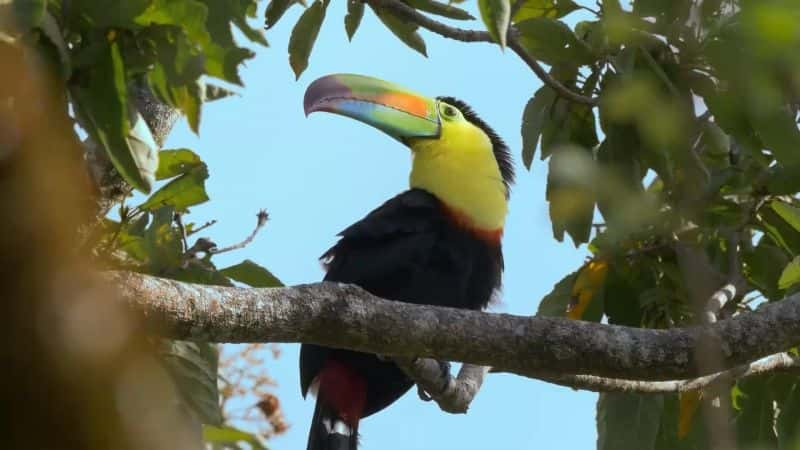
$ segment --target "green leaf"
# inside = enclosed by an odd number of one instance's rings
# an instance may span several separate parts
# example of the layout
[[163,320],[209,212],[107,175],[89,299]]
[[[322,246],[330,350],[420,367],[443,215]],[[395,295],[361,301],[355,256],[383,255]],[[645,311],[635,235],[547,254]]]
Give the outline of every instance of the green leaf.
[[752,121],[753,126],[763,142],[772,152],[778,162],[784,165],[796,165],[800,164],[800,130],[794,119],[794,115],[790,114],[785,111],[777,109],[766,114],[754,114]]
[[746,449],[777,449],[777,437],[774,430],[774,421],[775,415],[774,400],[770,394],[767,384],[768,377],[761,376],[743,379],[738,381],[737,386],[741,393],[737,401],[739,413],[735,418],[735,430],[739,448]]
[[789,223],[777,213],[773,207],[769,206],[760,209],[757,218],[763,230],[770,238],[773,242],[786,251],[787,254],[792,256],[800,254],[800,234],[795,227]]
[[580,6],[571,0],[524,0],[522,4],[514,15],[512,21],[516,23],[532,18],[541,17],[553,18],[554,19],[560,18],[578,9]]
[[[549,203],[549,211],[554,237],[559,241],[563,241],[565,231],[570,235],[576,247],[589,240],[596,199],[596,193],[589,184],[592,177],[585,166],[590,163],[591,149],[571,147],[563,147],[550,158],[546,191],[546,198]],[[573,166],[576,170],[574,174],[568,174]]]
[[591,63],[594,59],[588,47],[582,42],[577,37],[567,25],[560,21],[545,17],[536,17],[519,22],[516,27],[520,34],[520,42],[527,52],[536,58],[551,66],[561,64],[572,66],[577,66]]
[[162,150],[159,154],[159,165],[156,174],[156,179],[161,180],[174,177],[186,173],[195,168],[203,164],[198,154],[188,149],[183,148],[177,149]]
[[[78,107],[78,113],[91,128],[87,130],[102,147],[118,171],[129,184],[142,192],[149,193],[154,182],[154,172],[158,165],[157,149],[149,129],[137,112],[130,110],[127,101],[127,82],[124,65],[118,44],[114,41],[102,47],[93,65],[85,71],[85,80],[72,91]],[[133,115],[134,123],[132,129],[129,114]]]
[[198,80],[182,86],[172,87],[170,90],[174,106],[178,107],[184,114],[190,127],[195,134],[199,133],[199,129],[201,117],[204,91],[204,85]]
[[478,0],[478,4],[481,17],[487,29],[493,40],[499,44],[501,48],[505,48],[507,34],[510,23],[510,13],[511,11],[510,0]]
[[434,0],[405,0],[405,3],[414,8],[422,11],[456,20],[473,20],[474,18],[471,14],[464,10],[446,3],[439,2]]
[[362,20],[364,12],[364,3],[360,0],[347,0],[347,13],[344,20],[346,32],[349,40],[351,41]]
[[211,102],[217,100],[223,99],[231,96],[238,95],[236,92],[227,89],[220,86],[215,85],[206,83],[204,93],[204,102]]
[[298,2],[294,0],[271,0],[265,11],[265,28],[269,29],[273,27],[290,7]]
[[217,375],[218,353],[216,348],[213,344],[195,342],[162,340],[162,344],[159,354],[161,360],[175,382],[182,400],[198,418],[202,423],[212,425],[222,425],[222,414],[219,403],[219,395],[217,385]]
[[[92,0],[73,0],[68,3],[69,7],[61,9],[68,15],[69,22],[78,22],[85,27],[84,22],[88,22],[88,25],[96,29],[101,29],[114,27],[123,28],[134,28],[137,23],[135,19],[152,3],[152,0],[129,0],[116,2],[113,8],[109,7],[108,3],[104,1]],[[77,24],[71,24],[73,27]]]
[[190,39],[198,43],[206,43],[211,39],[206,27],[206,22],[208,15],[208,8],[201,2],[194,0],[153,0],[147,9],[135,19],[138,24],[146,26],[151,24],[168,25],[173,25],[182,28],[186,33]]
[[742,257],[744,264],[744,273],[748,281],[754,285],[767,299],[775,301],[783,297],[782,293],[778,288],[778,284],[779,276],[782,270],[791,261],[787,254],[778,246],[772,243],[772,239],[766,236],[761,238],[753,250],[746,250],[742,253]]
[[317,0],[302,14],[292,31],[289,43],[289,59],[290,65],[295,74],[297,80],[308,65],[308,61],[315,42],[324,19],[327,6],[327,1]]
[[789,262],[783,270],[778,281],[778,288],[784,290],[789,288],[800,282],[800,256],[796,256],[791,262]]
[[146,261],[149,273],[160,273],[177,268],[182,264],[183,249],[180,235],[177,228],[173,226],[175,209],[169,205],[156,210],[152,215],[152,220],[150,225],[144,233],[141,251],[143,252],[140,259]]
[[783,219],[797,231],[800,232],[800,209],[778,200],[775,200],[770,203],[771,208]]
[[578,270],[564,277],[564,278],[554,285],[552,291],[543,298],[539,305],[536,316],[545,317],[566,317],[567,309],[572,301],[572,288],[578,275]]
[[545,85],[538,90],[527,104],[524,111],[522,119],[522,156],[525,167],[530,170],[545,120],[550,114],[550,109],[553,105],[557,97],[555,91]]
[[384,25],[399,39],[408,46],[427,57],[426,49],[426,45],[422,37],[417,32],[418,26],[411,22],[403,20],[399,18],[387,11],[373,8],[373,10]]
[[219,270],[222,274],[232,279],[246,284],[252,287],[279,287],[284,286],[282,282],[269,271],[265,268],[248,259],[236,265]]
[[778,447],[781,450],[796,450],[800,448],[800,383],[794,383],[791,387],[787,395],[781,396],[777,398],[779,414],[776,424]]
[[663,396],[628,393],[600,393],[597,405],[597,429],[598,435],[597,450],[645,450],[654,448],[661,421],[664,404]]
[[769,173],[766,177],[767,181],[767,189],[771,194],[778,195],[789,195],[794,194],[800,191],[800,164],[789,166],[778,164],[769,168]]
[[181,212],[186,211],[188,207],[205,202],[209,199],[205,189],[205,181],[208,177],[208,172],[205,164],[201,163],[200,165],[193,168],[179,177],[171,181],[153,194],[143,203],[139,207],[140,209],[152,211],[160,208],[164,206],[172,206],[177,211]]
[[235,445],[241,442],[248,444],[252,450],[267,450],[257,435],[237,429],[227,425],[216,427],[217,426],[203,425],[203,438],[206,443],[212,444],[212,448],[218,448],[218,446]]

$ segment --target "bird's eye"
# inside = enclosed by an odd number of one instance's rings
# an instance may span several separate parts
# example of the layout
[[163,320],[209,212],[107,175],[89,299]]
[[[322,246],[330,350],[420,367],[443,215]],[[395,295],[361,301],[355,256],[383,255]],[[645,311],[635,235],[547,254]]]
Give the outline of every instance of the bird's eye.
[[445,104],[444,104],[441,111],[443,115],[447,118],[453,118],[457,117],[458,113],[457,109],[449,105]]

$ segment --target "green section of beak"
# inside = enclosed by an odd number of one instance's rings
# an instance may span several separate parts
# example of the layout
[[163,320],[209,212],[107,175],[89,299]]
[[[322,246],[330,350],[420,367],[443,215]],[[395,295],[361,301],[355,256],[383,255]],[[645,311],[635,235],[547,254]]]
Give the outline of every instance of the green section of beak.
[[372,126],[403,142],[410,138],[439,137],[440,125],[436,100],[422,96],[397,85],[375,78],[349,74],[338,74],[321,77],[310,84],[305,94],[304,107],[306,115],[318,111],[325,111],[353,118]]

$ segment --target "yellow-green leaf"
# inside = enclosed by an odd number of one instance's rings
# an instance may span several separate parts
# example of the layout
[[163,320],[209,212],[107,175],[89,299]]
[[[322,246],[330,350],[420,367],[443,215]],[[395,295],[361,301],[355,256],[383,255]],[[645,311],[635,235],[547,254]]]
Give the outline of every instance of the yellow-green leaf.
[[560,18],[580,8],[573,0],[524,0],[522,4],[511,19],[516,23],[528,19],[537,17]]
[[800,283],[800,256],[796,257],[784,268],[778,281],[778,285],[779,289],[787,289],[799,283]]

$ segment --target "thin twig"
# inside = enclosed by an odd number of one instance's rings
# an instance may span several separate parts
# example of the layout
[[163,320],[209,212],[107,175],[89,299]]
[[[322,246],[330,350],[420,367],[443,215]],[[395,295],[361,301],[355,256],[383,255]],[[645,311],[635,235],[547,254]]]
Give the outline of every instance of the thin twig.
[[800,358],[786,353],[778,353],[761,359],[750,364],[740,366],[721,372],[689,380],[655,381],[647,381],[607,378],[589,375],[542,375],[533,377],[552,383],[576,389],[598,392],[632,392],[652,394],[661,393],[679,393],[697,390],[708,390],[734,381],[743,378],[778,371],[795,371],[800,370]]
[[190,236],[199,232],[216,224],[218,220],[213,220],[209,221],[204,224],[201,226],[195,229],[193,229],[187,233],[187,236]]
[[250,244],[254,239],[258,233],[268,220],[269,216],[265,210],[260,210],[257,216],[257,225],[253,231],[246,239],[239,243],[226,247],[220,249],[212,248],[207,251],[211,254],[219,254],[234,250],[241,249]]

